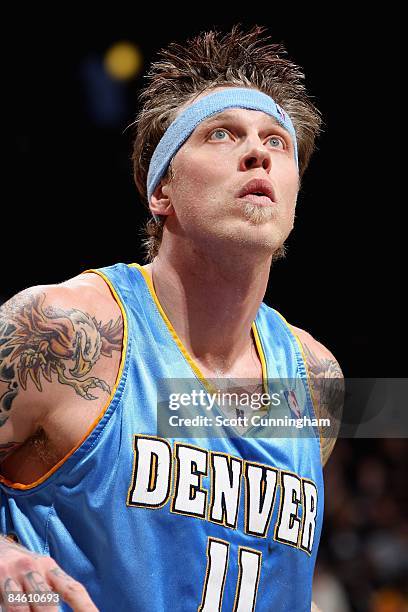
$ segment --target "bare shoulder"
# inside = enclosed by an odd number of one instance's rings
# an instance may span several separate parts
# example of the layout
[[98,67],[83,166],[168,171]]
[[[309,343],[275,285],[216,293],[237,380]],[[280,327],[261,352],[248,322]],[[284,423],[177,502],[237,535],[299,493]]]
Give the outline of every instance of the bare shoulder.
[[78,294],[84,297],[84,299],[89,299],[93,300],[96,296],[101,300],[105,308],[112,308],[120,311],[119,307],[114,299],[113,299],[111,291],[104,279],[96,272],[89,271],[78,275],[54,286],[62,290],[65,289]]
[[[68,280],[60,284],[35,286],[25,290],[13,297],[0,308],[0,462],[10,456],[40,430],[47,432],[52,438],[57,429],[64,438],[63,430],[70,420],[72,439],[67,439],[67,445],[72,443],[98,411],[109,395],[117,377],[123,338],[123,324],[121,311],[104,280],[96,274],[87,273]],[[81,412],[80,424],[75,425],[75,414]]]
[[317,340],[308,332],[292,325],[290,326],[302,345],[314,401],[314,405],[317,418],[329,419],[330,427],[320,428],[322,464],[325,465],[334,447],[337,437],[340,424],[344,400],[344,377],[340,365],[330,350]]
[[292,329],[299,339],[303,347],[309,372],[311,376],[328,378],[335,377],[342,378],[343,376],[339,363],[330,350],[317,340],[308,332],[300,328],[291,325]]

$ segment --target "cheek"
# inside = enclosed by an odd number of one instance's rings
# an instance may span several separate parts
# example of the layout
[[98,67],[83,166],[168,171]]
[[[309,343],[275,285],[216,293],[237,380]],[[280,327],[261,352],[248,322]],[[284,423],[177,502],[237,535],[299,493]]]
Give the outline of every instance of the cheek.
[[297,171],[292,171],[284,175],[285,179],[282,190],[282,195],[285,202],[287,208],[290,210],[295,208],[299,190],[299,179],[298,175]]
[[286,203],[285,208],[285,215],[284,213],[285,218],[292,228],[293,227],[295,218],[296,205],[297,201],[297,191],[291,190],[287,195]]
[[219,199],[221,185],[225,182],[225,171],[222,164],[216,163],[208,158],[202,159],[191,156],[183,156],[176,160],[173,166],[173,195],[176,204],[188,201],[190,206],[201,206],[204,201],[209,205],[211,201]]
[[287,198],[288,202],[289,209],[294,211],[296,207],[298,194],[298,190],[297,187],[293,187],[288,190]]
[[176,176],[178,175],[180,182],[184,182],[199,185],[205,187],[210,184],[216,184],[225,181],[226,177],[230,176],[233,169],[232,161],[225,156],[221,155],[209,154],[209,152],[199,152],[191,150],[187,145],[175,156],[173,166]]
[[281,203],[280,212],[282,221],[285,227],[289,230],[293,229],[295,218],[295,213],[297,201],[298,193],[298,179],[297,174],[293,180],[288,183],[286,183],[281,192]]

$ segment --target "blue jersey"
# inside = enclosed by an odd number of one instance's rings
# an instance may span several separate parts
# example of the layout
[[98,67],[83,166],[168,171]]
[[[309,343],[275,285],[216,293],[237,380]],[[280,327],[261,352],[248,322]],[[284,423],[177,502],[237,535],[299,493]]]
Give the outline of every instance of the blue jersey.
[[[251,329],[262,366],[265,389],[269,379],[296,381],[279,410],[271,401],[265,412],[265,418],[275,414],[309,417],[311,435],[272,437],[270,421],[260,419],[238,435],[203,435],[203,427],[186,429],[186,436],[165,434],[158,430],[158,384],[195,383],[207,393],[210,386],[186,350],[162,308],[146,271],[138,265],[119,264],[95,271],[107,282],[124,315],[123,353],[118,377],[113,392],[92,430],[66,458],[35,483],[23,485],[2,480],[0,486],[0,529],[3,534],[14,533],[28,549],[52,556],[67,573],[85,585],[99,610],[230,612],[260,610],[310,612],[312,579],[320,535],[323,510],[323,484],[320,447],[304,358],[299,341],[281,315],[262,302]],[[219,417],[225,414],[219,406],[205,414]]]

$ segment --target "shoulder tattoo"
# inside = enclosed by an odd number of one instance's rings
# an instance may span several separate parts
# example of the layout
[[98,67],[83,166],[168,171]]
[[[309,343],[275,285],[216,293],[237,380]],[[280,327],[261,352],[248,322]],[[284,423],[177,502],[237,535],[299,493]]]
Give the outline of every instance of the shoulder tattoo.
[[314,402],[317,418],[326,418],[330,420],[330,426],[320,430],[322,462],[325,465],[334,447],[339,431],[344,401],[344,378],[340,367],[337,361],[332,356],[320,354],[310,344],[303,343],[304,350]]
[[28,293],[11,299],[0,310],[0,381],[7,384],[7,389],[0,397],[0,428],[8,419],[13,401],[21,390],[26,390],[28,384],[33,384],[41,393],[43,380],[51,382],[56,378],[61,385],[70,385],[76,394],[87,400],[98,399],[88,391],[97,387],[110,394],[110,388],[106,381],[89,375],[92,369],[101,356],[112,357],[112,351],[120,351],[122,347],[122,322],[120,316],[114,323],[112,319],[104,324],[82,310],[74,309],[65,310],[51,306],[44,307],[45,293],[35,294]]

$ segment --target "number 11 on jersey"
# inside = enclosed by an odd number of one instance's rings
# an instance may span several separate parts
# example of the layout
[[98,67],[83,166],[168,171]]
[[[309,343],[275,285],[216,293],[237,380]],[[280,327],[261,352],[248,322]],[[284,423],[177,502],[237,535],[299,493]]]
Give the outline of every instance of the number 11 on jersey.
[[[207,547],[207,562],[206,575],[203,589],[202,600],[197,612],[219,612],[222,608],[222,601],[228,567],[229,553],[229,542],[209,537]],[[239,547],[238,557],[239,571],[233,608],[233,612],[252,612],[255,608],[256,598],[261,568],[262,553],[258,551],[244,547]]]

